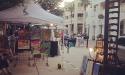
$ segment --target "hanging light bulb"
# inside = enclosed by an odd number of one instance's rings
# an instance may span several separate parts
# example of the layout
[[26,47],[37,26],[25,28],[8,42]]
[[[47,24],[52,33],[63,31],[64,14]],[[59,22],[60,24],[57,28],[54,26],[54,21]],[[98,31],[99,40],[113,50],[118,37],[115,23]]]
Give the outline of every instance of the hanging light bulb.
[[55,26],[52,24],[50,24],[50,26]]

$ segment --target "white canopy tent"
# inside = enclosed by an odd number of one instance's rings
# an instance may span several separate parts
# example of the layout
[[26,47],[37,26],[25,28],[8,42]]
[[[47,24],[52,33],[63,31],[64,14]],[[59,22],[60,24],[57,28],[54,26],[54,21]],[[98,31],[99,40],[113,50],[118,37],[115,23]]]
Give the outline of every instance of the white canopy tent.
[[56,16],[52,14],[51,14],[43,9],[37,4],[36,4],[31,0],[26,0],[29,2],[25,2],[24,6],[21,5],[13,7],[14,8],[10,8],[6,10],[0,11],[0,21],[4,21],[17,22],[31,23],[34,24],[52,24],[50,23],[60,25],[64,24],[63,23],[63,18]]

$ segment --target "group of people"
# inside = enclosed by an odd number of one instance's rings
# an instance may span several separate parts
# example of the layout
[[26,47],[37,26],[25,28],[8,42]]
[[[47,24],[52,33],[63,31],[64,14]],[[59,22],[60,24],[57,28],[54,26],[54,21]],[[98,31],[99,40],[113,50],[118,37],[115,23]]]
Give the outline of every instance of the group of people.
[[71,46],[78,47],[86,45],[85,44],[85,40],[89,38],[87,36],[84,32],[83,34],[75,34],[71,35],[67,34],[64,35],[64,44],[65,46],[69,46],[70,45]]

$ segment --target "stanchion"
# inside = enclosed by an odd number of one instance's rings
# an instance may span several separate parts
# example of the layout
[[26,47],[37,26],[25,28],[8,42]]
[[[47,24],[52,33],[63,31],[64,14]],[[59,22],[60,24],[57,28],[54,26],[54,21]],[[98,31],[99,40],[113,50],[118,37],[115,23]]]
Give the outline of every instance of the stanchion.
[[48,55],[45,57],[47,57],[46,62],[46,66],[49,66],[48,61]]
[[67,53],[69,53],[69,50],[70,44],[68,39],[67,49]]
[[87,39],[86,48],[88,48],[88,36]]

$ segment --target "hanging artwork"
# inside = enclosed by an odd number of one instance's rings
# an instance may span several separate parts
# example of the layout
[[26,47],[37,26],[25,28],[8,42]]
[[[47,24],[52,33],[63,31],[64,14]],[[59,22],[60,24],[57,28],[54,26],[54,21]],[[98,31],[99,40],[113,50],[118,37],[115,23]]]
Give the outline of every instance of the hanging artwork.
[[34,39],[36,40],[31,40],[31,48],[33,51],[33,53],[40,53],[40,40],[38,39]]
[[18,31],[19,40],[20,39],[29,39],[29,31],[24,29],[22,29]]
[[45,41],[41,42],[41,48],[40,52],[42,53],[49,54],[51,44],[50,41]]
[[31,40],[31,45],[34,50],[41,50],[39,49],[40,47],[40,40],[38,39],[34,39],[36,40]]
[[20,39],[22,40],[18,40],[18,49],[30,49],[30,40],[24,40]]
[[40,39],[41,35],[41,29],[37,26],[35,26],[31,28],[31,39]]
[[55,36],[57,38],[58,38],[62,35],[59,34],[61,33],[56,30],[54,30]]
[[42,29],[41,32],[41,39],[44,41],[50,41],[51,34],[51,30],[47,29]]

